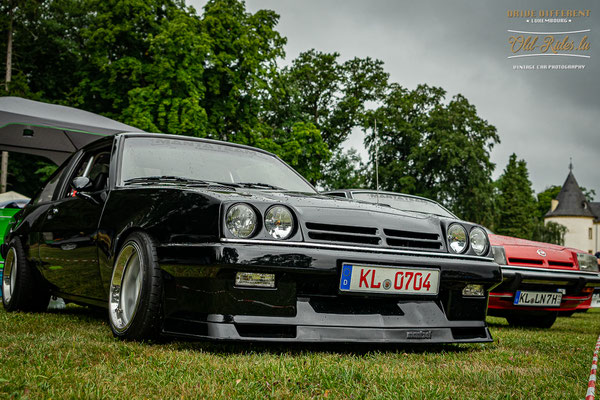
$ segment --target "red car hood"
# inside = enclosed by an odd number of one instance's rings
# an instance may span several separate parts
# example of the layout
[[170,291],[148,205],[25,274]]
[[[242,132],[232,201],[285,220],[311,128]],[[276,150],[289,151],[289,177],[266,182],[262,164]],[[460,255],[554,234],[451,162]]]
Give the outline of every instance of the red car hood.
[[576,253],[572,250],[563,246],[498,235],[493,234],[489,234],[490,243],[494,246],[500,246],[504,247],[508,265],[568,270],[578,270],[578,265]]

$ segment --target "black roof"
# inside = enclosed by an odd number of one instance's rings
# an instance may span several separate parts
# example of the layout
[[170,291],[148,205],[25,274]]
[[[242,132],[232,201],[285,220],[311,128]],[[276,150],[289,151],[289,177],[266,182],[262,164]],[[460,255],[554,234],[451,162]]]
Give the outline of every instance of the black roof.
[[600,202],[589,202],[589,203],[591,210],[595,217],[595,221],[598,222],[600,221]]
[[547,217],[558,216],[577,216],[594,217],[598,218],[598,214],[593,213],[592,208],[580,188],[571,170],[556,199],[558,202],[557,208],[553,211],[548,211],[545,216]]

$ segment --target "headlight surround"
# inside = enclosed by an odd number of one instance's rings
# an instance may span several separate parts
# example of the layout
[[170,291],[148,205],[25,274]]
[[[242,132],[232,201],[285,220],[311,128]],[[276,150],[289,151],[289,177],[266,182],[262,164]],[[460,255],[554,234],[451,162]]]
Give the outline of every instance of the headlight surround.
[[234,237],[243,239],[251,237],[256,232],[258,218],[256,213],[250,205],[242,203],[238,203],[229,208],[226,215],[226,226],[229,231]]
[[282,240],[289,238],[293,232],[294,228],[294,217],[291,211],[286,207],[277,205],[269,208],[265,214],[264,221],[264,227],[268,234],[275,239]]
[[471,247],[476,254],[481,256],[487,252],[488,248],[488,239],[483,229],[479,228],[480,227],[476,227],[471,230],[469,235],[470,245]]
[[492,248],[494,259],[495,262],[500,265],[507,265],[507,260],[505,251],[504,247],[500,246],[492,246]]
[[447,231],[447,235],[448,245],[451,251],[458,254],[464,252],[467,248],[468,245],[467,240],[467,232],[465,228],[461,225],[457,223],[450,225]]

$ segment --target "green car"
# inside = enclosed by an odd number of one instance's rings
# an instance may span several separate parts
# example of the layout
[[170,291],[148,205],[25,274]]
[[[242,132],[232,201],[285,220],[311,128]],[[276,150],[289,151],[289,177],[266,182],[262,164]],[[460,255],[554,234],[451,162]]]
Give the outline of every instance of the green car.
[[[0,244],[2,244],[6,235],[8,232],[13,221],[13,216],[23,208],[29,201],[29,199],[20,199],[16,200],[9,200],[0,202]],[[0,283],[3,275],[4,260],[0,254]],[[1,286],[0,287],[0,298],[2,297]]]

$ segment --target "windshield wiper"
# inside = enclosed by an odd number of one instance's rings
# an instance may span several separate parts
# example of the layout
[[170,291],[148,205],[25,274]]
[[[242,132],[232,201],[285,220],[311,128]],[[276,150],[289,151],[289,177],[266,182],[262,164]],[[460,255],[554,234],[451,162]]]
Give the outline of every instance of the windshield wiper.
[[162,176],[152,176],[138,177],[125,180],[124,183],[125,185],[139,183],[149,183],[149,184],[158,182],[177,183],[184,183],[205,185],[209,185],[210,183],[205,181],[196,179],[177,176],[170,176],[164,175]]
[[250,188],[262,188],[278,190],[284,190],[283,188],[276,186],[264,183],[256,182],[257,183],[247,182],[238,182],[237,184],[243,187]]

